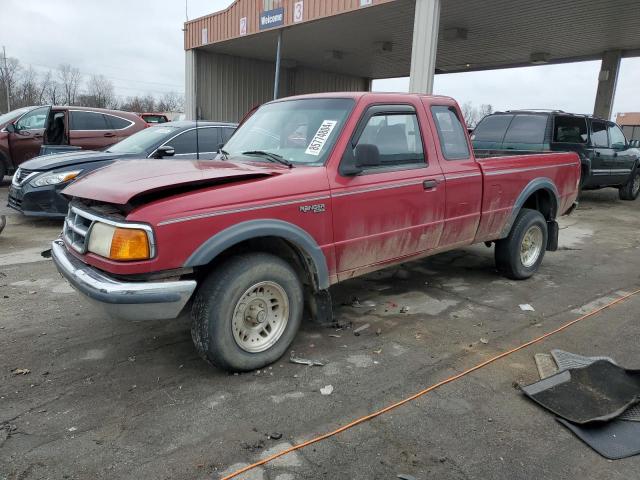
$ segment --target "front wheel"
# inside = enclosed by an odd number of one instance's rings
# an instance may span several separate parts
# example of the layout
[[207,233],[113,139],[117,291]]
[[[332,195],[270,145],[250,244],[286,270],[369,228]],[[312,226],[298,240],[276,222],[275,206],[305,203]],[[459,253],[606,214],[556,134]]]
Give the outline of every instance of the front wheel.
[[640,193],[640,169],[635,168],[626,184],[619,189],[619,198],[622,200],[632,201],[636,199]]
[[263,367],[278,360],[286,351],[294,339],[301,322],[303,311],[303,288],[296,272],[286,261],[274,255],[263,253],[253,253],[232,257],[216,268],[206,279],[196,294],[192,310],[192,339],[199,354],[207,361],[223,369],[231,371],[248,371]]
[[527,209],[522,209],[517,216],[509,234],[506,238],[496,242],[495,253],[495,259],[498,270],[511,279],[519,280],[531,277],[539,268],[545,253],[548,239],[547,222],[541,213],[535,210]]

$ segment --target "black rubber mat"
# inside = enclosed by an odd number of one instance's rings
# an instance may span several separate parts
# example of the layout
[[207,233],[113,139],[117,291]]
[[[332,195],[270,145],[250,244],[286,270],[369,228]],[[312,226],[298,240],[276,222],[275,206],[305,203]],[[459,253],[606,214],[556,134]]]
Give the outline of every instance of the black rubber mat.
[[566,370],[521,389],[527,396],[558,416],[578,424],[610,420],[622,414],[627,408],[640,402],[640,370],[626,370],[605,360],[599,360],[585,367],[571,370]]
[[[598,360],[607,360],[617,365],[615,361],[609,357],[595,356],[597,357],[588,357],[556,349],[551,351],[551,356],[557,366],[559,371],[586,366]],[[629,408],[617,418],[620,420],[626,420],[640,422],[640,403]],[[541,375],[542,378],[546,378],[558,372],[551,372],[551,368],[547,368],[544,372],[545,373],[544,377]],[[536,354],[536,359],[539,357]]]
[[605,423],[596,423],[588,425],[577,425],[560,418],[556,418],[559,422],[571,431],[586,444],[601,455],[612,460],[624,458],[640,454],[640,423],[636,422],[620,420],[615,420]]

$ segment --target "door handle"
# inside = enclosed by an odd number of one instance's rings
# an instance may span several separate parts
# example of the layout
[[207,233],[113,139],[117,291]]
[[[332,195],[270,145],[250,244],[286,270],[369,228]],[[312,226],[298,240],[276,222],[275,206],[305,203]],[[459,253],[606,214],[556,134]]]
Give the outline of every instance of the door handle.
[[438,184],[437,180],[430,179],[428,180],[423,181],[423,188],[426,190],[428,190],[436,188]]
[[108,132],[104,134],[104,137],[115,137],[116,135],[114,133]]
[[596,151],[595,150],[595,155],[599,157],[601,155],[600,152]]
[[618,153],[616,152],[614,152],[613,156],[616,157],[618,156]]

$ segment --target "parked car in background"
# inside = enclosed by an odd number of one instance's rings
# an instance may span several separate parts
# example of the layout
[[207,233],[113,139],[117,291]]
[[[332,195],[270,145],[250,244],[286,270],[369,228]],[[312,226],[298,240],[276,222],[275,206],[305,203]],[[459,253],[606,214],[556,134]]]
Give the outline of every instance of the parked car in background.
[[39,155],[43,144],[53,150],[57,147],[64,150],[72,148],[93,150],[106,148],[147,127],[146,123],[136,114],[122,111],[72,106],[32,106],[15,110],[0,116],[0,178],[7,174],[12,174],[20,164],[29,159]]
[[168,117],[164,114],[160,113],[137,113],[147,124],[152,125],[163,123],[166,123],[170,121]]
[[193,342],[200,356],[223,369],[247,371],[272,363],[288,351],[306,310],[319,322],[332,322],[330,285],[389,266],[475,243],[495,242],[495,264],[508,278],[525,279],[536,273],[546,252],[558,248],[558,218],[574,207],[580,176],[580,162],[575,152],[475,159],[459,106],[449,97],[361,92],[320,94],[280,99],[262,106],[240,126],[221,151],[220,162],[130,160],[96,170],[68,186],[63,192],[72,199],[61,239],[52,244],[52,256],[58,269],[74,287],[115,316],[132,320],[176,318],[187,304],[191,310]]
[[68,200],[60,193],[69,183],[93,170],[103,167],[117,160],[136,158],[153,158],[157,159],[169,157],[183,159],[211,159],[215,157],[221,145],[229,139],[236,128],[235,124],[228,123],[198,122],[196,135],[196,122],[173,122],[145,129],[102,151],[89,151],[85,150],[42,156],[24,162],[18,169],[14,176],[9,190],[8,205],[26,215],[31,216],[64,217],[68,209]]
[[519,110],[493,113],[481,120],[474,130],[471,138],[477,156],[514,155],[521,153],[561,151],[572,151],[579,154],[581,161],[581,186],[583,190],[613,187],[618,189],[620,200],[635,200],[640,193],[640,151],[629,143],[620,127],[613,122],[585,115],[570,114],[560,111]]

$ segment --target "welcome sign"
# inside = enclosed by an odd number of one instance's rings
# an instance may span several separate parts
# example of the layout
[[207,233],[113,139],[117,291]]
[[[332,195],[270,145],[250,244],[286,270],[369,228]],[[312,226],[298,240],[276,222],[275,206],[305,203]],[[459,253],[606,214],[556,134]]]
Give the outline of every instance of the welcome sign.
[[260,16],[259,26],[260,30],[281,26],[284,24],[284,7],[278,8],[262,12]]

